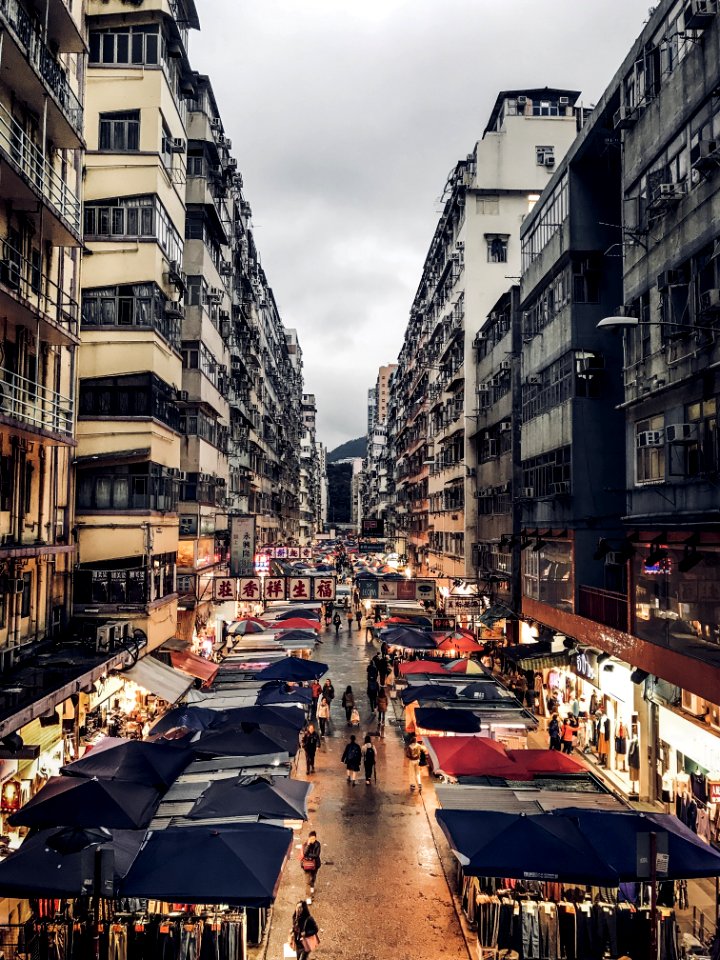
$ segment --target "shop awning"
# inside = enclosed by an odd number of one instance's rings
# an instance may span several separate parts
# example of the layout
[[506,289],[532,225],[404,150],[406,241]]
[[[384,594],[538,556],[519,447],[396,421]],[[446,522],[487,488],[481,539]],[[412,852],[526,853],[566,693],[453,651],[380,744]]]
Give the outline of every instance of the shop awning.
[[173,650],[169,652],[171,661],[173,667],[192,677],[199,679],[203,682],[203,686],[209,686],[214,680],[219,668],[217,664],[207,660],[188,651],[177,651]]
[[553,651],[550,642],[540,640],[535,643],[521,644],[502,648],[498,651],[506,660],[510,660],[520,669],[542,670],[561,663],[568,662],[569,653],[567,649]]
[[125,673],[125,677],[131,680],[148,691],[155,694],[170,703],[174,703],[183,697],[194,684],[194,680],[186,674],[162,663],[151,656],[147,656]]

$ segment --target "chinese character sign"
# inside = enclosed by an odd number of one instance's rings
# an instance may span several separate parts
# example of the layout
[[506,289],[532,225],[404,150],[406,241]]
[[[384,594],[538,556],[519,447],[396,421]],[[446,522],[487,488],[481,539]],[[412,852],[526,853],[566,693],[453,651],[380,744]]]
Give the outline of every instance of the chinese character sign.
[[288,594],[287,599],[292,600],[308,600],[311,598],[310,585],[310,578],[301,578],[289,577],[288,580]]
[[336,595],[336,579],[333,577],[317,578],[314,581],[314,600],[334,600]]
[[300,554],[302,559],[308,559],[306,560],[312,559],[312,548],[307,546],[302,548]]
[[275,557],[279,559],[287,559],[288,553],[288,547],[277,547],[275,550]]
[[259,578],[242,578],[239,582],[239,597],[240,601],[249,602],[255,602],[261,600],[261,582]]
[[261,575],[269,573],[270,569],[270,558],[264,554],[256,554],[254,558],[254,570],[257,575]]
[[255,536],[255,517],[231,516],[230,521],[230,571],[233,576],[250,576],[254,573]]
[[300,559],[300,547],[289,547],[287,551],[287,555],[289,559]]
[[221,602],[226,601],[231,601],[236,599],[236,580],[232,578],[218,577],[214,579],[214,599]]
[[265,601],[272,601],[284,600],[286,597],[286,582],[284,577],[267,577],[265,580]]

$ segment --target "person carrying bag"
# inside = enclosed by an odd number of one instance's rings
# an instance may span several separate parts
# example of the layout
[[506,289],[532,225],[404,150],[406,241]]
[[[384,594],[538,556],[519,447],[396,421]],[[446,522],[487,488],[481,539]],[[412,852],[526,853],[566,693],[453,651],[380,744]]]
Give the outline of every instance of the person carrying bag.
[[299,901],[293,915],[291,937],[290,941],[296,952],[297,960],[307,960],[311,952],[319,946],[318,925],[310,913],[308,906],[305,901]]

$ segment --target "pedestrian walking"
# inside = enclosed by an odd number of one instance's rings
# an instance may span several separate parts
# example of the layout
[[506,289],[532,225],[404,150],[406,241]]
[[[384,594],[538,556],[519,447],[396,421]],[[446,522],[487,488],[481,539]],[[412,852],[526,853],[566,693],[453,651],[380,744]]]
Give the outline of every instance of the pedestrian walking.
[[326,628],[330,627],[332,620],[332,611],[329,605],[326,605],[324,611],[324,620]]
[[370,661],[366,669],[368,680],[373,679],[377,680],[378,674],[377,658],[378,660],[377,653]]
[[324,681],[322,691],[322,695],[328,702],[331,706],[333,700],[335,696],[334,686],[329,678]]
[[342,623],[340,615],[336,612],[333,618],[332,622],[335,628],[336,639],[338,637],[340,628]]
[[350,725],[351,721],[351,717],[355,703],[354,694],[350,685],[348,685],[342,696],[342,705],[345,710],[347,724]]
[[355,613],[355,615],[357,626],[358,631],[362,630],[361,629],[362,617],[362,610],[358,607]]
[[316,831],[311,831],[308,836],[308,841],[302,846],[301,861],[301,865],[305,873],[310,885],[310,894],[314,893],[316,882],[318,872],[321,866],[321,845],[317,837]]
[[325,737],[328,733],[330,717],[330,701],[323,696],[321,696],[318,702],[316,714],[320,727],[320,736]]
[[314,679],[310,685],[312,695],[311,714],[314,718],[316,714],[318,701],[322,691],[322,688],[317,679]]
[[369,785],[374,776],[376,781],[376,755],[370,734],[366,734],[364,743],[361,749],[361,753],[365,776],[366,784]]
[[320,738],[313,723],[309,723],[302,737],[301,743],[306,759],[306,774],[315,773],[315,758],[316,752],[320,744]]
[[353,733],[346,745],[340,761],[346,765],[347,775],[347,781],[354,786],[356,785],[356,778],[359,771],[362,757],[361,749],[356,741],[356,737]]
[[381,731],[385,724],[386,714],[388,707],[388,699],[386,689],[384,686],[379,688],[377,699],[378,729]]
[[318,926],[310,912],[306,901],[299,901],[293,915],[292,923],[291,940],[296,952],[297,960],[307,960],[311,952],[319,945]]
[[379,605],[375,605],[374,610],[374,619],[375,623],[379,623],[381,619],[381,614],[380,607]]
[[353,602],[356,607],[360,607],[360,596],[359,591],[356,586],[353,591]]
[[414,792],[417,787],[418,792],[422,793],[422,785],[420,769],[420,765],[426,765],[424,751],[414,732],[409,739],[406,748],[406,756],[410,764],[410,791]]
[[365,622],[365,642],[372,642],[374,635],[374,625],[371,617],[367,614]]
[[353,625],[354,617],[353,611],[351,605],[348,605],[346,616],[347,620],[347,628],[350,633]]
[[374,713],[376,709],[379,690],[379,684],[377,678],[374,676],[369,676],[367,684],[367,693],[370,705],[371,712]]
[[554,712],[548,725],[549,745],[549,749],[559,751],[561,750],[561,729],[558,714]]
[[388,677],[391,672],[392,668],[388,657],[383,655],[379,658],[378,667],[378,680],[380,686],[385,686]]

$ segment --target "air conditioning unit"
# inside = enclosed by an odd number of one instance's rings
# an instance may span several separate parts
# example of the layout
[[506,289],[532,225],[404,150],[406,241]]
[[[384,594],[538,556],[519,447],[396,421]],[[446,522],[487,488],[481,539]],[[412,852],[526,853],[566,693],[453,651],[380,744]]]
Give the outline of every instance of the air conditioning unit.
[[487,334],[482,331],[478,331],[475,336],[473,342],[473,348],[479,348],[483,342],[487,340]]
[[523,107],[527,104],[528,100],[527,96],[521,95],[516,98],[516,102],[518,106],[522,106]]
[[508,421],[500,422],[499,429],[499,433],[506,433],[512,431],[512,423]]
[[703,29],[708,26],[717,13],[718,7],[716,0],[689,0],[684,10],[684,25],[686,30]]
[[178,154],[184,154],[186,150],[186,141],[182,138],[168,138],[168,145],[170,152]]
[[189,398],[189,392],[185,390],[179,390],[178,393],[178,400],[182,402],[188,402]]
[[486,382],[481,382],[477,384],[476,391],[479,395],[480,394],[488,393],[490,388],[490,384]]
[[505,359],[500,362],[499,367],[500,372],[509,372],[512,368],[512,364],[510,360]]
[[667,444],[680,444],[692,442],[697,438],[696,424],[682,423],[684,424],[674,424],[668,425],[665,429],[665,439]]
[[213,131],[218,133],[222,131],[222,124],[220,118],[212,118],[210,121],[210,126]]
[[535,492],[534,487],[528,487],[522,488],[521,495],[524,499],[533,499],[535,496]]
[[570,104],[570,98],[565,96],[562,96],[558,98],[558,104],[561,106],[569,106]]
[[237,170],[238,166],[238,162],[236,158],[230,157],[227,162],[227,171],[233,172]]
[[550,495],[557,496],[566,495],[570,493],[570,482],[557,482],[550,484]]
[[220,320],[220,329],[219,331],[222,339],[227,340],[231,336],[232,330],[232,326],[229,320],[224,321]]
[[701,311],[713,311],[720,310],[720,289],[709,289],[699,294],[699,305]]
[[679,202],[687,194],[687,182],[684,181],[676,183],[672,182],[668,183],[661,183],[657,185],[650,199],[651,205],[662,206],[670,205]]
[[530,375],[526,377],[525,381],[527,385],[540,385],[542,382],[542,377],[539,375]]
[[700,140],[696,145],[691,148],[690,155],[690,163],[693,168],[703,171],[716,165],[720,165],[720,143],[715,139]]
[[553,153],[546,153],[543,158],[542,162],[544,166],[549,167],[554,167],[555,163],[555,158]]
[[638,433],[636,439],[636,444],[638,448],[663,445],[664,441],[664,434],[663,430],[652,430]]
[[214,287],[210,287],[208,295],[211,301],[217,303],[221,302],[223,298],[223,290],[219,288]]
[[626,129],[632,126],[635,122],[637,118],[637,108],[623,105],[615,113],[613,119],[613,125],[615,129]]
[[233,269],[232,263],[229,261],[221,261],[220,264],[219,271],[221,276],[227,277],[232,275]]
[[97,628],[96,635],[96,653],[108,653],[112,650],[115,630],[113,624],[105,624]]

